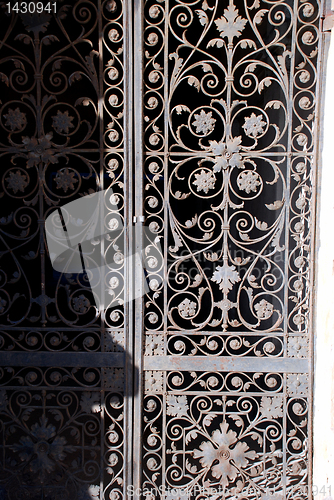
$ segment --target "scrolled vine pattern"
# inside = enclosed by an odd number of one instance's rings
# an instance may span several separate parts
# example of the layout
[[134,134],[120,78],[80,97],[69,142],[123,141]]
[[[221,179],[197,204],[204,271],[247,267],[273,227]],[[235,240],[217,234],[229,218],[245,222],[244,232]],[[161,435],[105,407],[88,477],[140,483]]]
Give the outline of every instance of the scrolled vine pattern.
[[103,404],[100,389],[77,391],[53,388],[38,390],[32,387],[30,389],[0,390],[0,417],[3,436],[1,447],[3,459],[1,465],[0,486],[13,498],[25,491],[30,495],[60,495],[64,498],[99,498],[101,491],[101,480],[104,476],[104,472],[101,468],[101,434],[106,435],[104,469],[108,479],[105,483],[105,488],[110,495],[116,493],[122,483],[123,444],[122,435],[123,404],[122,397],[117,394],[107,394]]
[[[145,0],[145,70],[144,134],[145,144],[145,213],[148,225],[154,224],[162,241],[166,286],[147,295],[145,303],[146,351],[150,364],[145,380],[145,433],[144,471],[149,500],[183,498],[201,500],[233,498],[261,499],[306,498],[309,481],[307,466],[309,455],[307,408],[310,386],[308,373],[280,373],[280,357],[303,362],[311,355],[309,310],[312,298],[315,170],[318,120],[317,87],[319,83],[319,31],[322,6],[319,1],[221,1],[216,0],[170,1]],[[235,368],[232,373],[199,371],[204,356],[223,367],[224,356],[232,358],[236,368],[244,360],[247,372]],[[272,373],[252,373],[252,365],[261,360],[278,362]],[[153,368],[152,356],[165,356],[164,361]],[[262,428],[262,445],[254,435]],[[269,445],[266,452],[258,450],[266,441]],[[165,373],[158,368],[169,363],[169,368]],[[218,493],[209,490],[211,486],[221,489]],[[159,494],[163,485],[167,495]]]
[[[7,89],[6,100],[0,105],[0,156],[4,166],[2,173],[0,194],[4,208],[0,223],[1,251],[0,313],[2,323],[7,325],[30,324],[80,326],[99,323],[101,313],[96,309],[87,277],[64,272],[60,276],[52,274],[44,237],[44,221],[55,208],[100,189],[106,189],[107,224],[115,213],[124,214],[123,164],[124,160],[124,74],[123,67],[124,49],[123,22],[124,12],[122,2],[105,0],[98,2],[86,0],[69,6],[60,0],[56,13],[11,14],[7,20],[4,8],[0,14],[10,26],[3,36],[0,57],[1,85]],[[105,306],[119,309],[105,318],[109,327],[121,326],[123,321],[122,300],[124,278],[121,263],[119,269],[108,274],[105,286],[109,291],[110,303]],[[106,255],[117,245],[117,241],[105,240],[103,250]],[[32,271],[39,263],[40,287],[35,286]],[[80,231],[86,230],[79,219],[75,223]],[[100,41],[99,25],[103,27],[103,36]],[[99,63],[99,50],[105,63]],[[112,185],[113,196],[107,192]]]
[[[100,278],[108,290],[110,311],[103,318],[95,303],[86,274],[56,273],[52,268],[45,240],[45,219],[59,207],[99,190],[105,190],[106,226],[107,231],[115,214],[124,218],[126,201],[124,194],[124,106],[124,9],[122,0],[81,0],[72,2],[58,1],[56,11],[30,14],[7,12],[3,3],[0,7],[0,84],[3,97],[0,104],[0,156],[2,164],[0,186],[2,212],[0,218],[0,293],[1,351],[14,353],[14,365],[0,368],[0,416],[2,432],[0,478],[0,490],[12,499],[21,496],[65,499],[122,498],[124,474],[124,401],[124,374],[121,367],[108,372],[109,368],[80,367],[80,361],[69,360],[69,367],[15,366],[16,352],[31,354],[39,351],[75,353],[124,352],[122,291],[124,287],[124,259],[119,251],[117,269]],[[120,243],[106,239],[100,243],[105,255]],[[86,233],[83,220],[73,220],[78,232]]]
[[[302,333],[308,325],[310,243],[313,214],[312,210],[313,124],[315,120],[315,97],[319,11],[318,2],[301,3],[295,13],[291,2],[229,2],[225,6],[217,2],[171,2],[167,8],[163,2],[147,1],[145,9],[145,111],[147,218],[161,228],[169,226],[163,235],[167,242],[164,258],[167,269],[167,292],[159,289],[147,298],[147,329],[157,331],[164,329],[197,332],[204,331],[278,333],[288,329]],[[163,318],[163,304],[167,302],[167,320]],[[289,318],[283,315],[289,301]],[[270,35],[265,26],[273,27]],[[289,261],[289,277],[285,268]]]
[[[306,398],[299,395],[292,397],[286,396],[282,384],[278,384],[273,392],[256,391],[250,376],[246,382],[245,374],[193,373],[190,378],[202,385],[202,392],[193,384],[180,383],[177,392],[175,386],[178,375],[184,380],[189,376],[186,372],[169,374],[167,392],[147,393],[144,404],[144,487],[148,495],[155,499],[163,498],[163,487],[167,495],[188,495],[189,499],[214,497],[220,499],[238,496],[261,500],[268,495],[276,499],[291,498],[295,495],[303,495],[307,488],[308,473],[307,460],[308,440],[306,431],[308,424],[308,403]],[[253,382],[259,379],[259,375],[265,375],[266,380],[272,379],[272,374],[254,374]],[[165,459],[161,460],[161,452],[166,447]],[[233,376],[234,381],[230,387],[227,380]],[[166,430],[162,431],[162,421],[166,422]],[[285,461],[283,452],[286,448],[288,455]],[[287,484],[284,479],[291,475]],[[296,376],[290,374],[291,382]],[[165,483],[161,482],[164,474]],[[236,387],[240,387],[238,394]]]

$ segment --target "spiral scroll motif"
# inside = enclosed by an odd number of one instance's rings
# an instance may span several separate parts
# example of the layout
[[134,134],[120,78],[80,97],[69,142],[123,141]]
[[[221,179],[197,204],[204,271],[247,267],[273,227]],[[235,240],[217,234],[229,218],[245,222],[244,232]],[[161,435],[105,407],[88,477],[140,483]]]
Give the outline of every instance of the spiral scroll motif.
[[[0,395],[1,443],[0,492],[9,498],[82,499],[123,497],[124,451],[123,423],[124,411],[124,368],[81,367],[80,355],[107,353],[121,355],[125,348],[122,294],[124,287],[123,260],[115,270],[100,278],[110,297],[105,316],[97,309],[86,274],[57,273],[53,270],[47,250],[44,231],[44,221],[55,209],[98,190],[104,190],[107,218],[101,223],[106,226],[115,212],[124,219],[125,210],[124,181],[124,81],[124,6],[122,0],[82,0],[67,2],[59,0],[52,12],[25,14],[13,11],[9,14],[3,1],[0,6],[0,79],[1,95],[0,112],[1,204],[0,227],[0,345],[2,356],[11,353],[14,366],[0,366]],[[57,356],[48,369],[38,365],[25,367],[31,356],[42,352]],[[119,242],[107,240],[100,242],[104,255]],[[68,363],[57,368],[60,355],[67,351]],[[15,355],[25,355],[23,366],[15,366]],[[86,231],[79,219],[72,222],[81,230]]]
[[[145,4],[145,98],[144,102],[146,198],[146,218],[158,228],[157,235],[164,244],[161,262],[165,263],[166,287],[157,289],[146,297],[146,354],[150,367],[146,380],[145,426],[147,434],[145,447],[146,473],[145,485],[156,493],[162,485],[170,489],[165,496],[155,493],[155,498],[181,498],[185,488],[189,499],[229,498],[278,499],[307,496],[307,409],[310,388],[306,373],[279,372],[279,361],[308,359],[310,355],[310,313],[313,251],[314,195],[318,109],[316,95],[318,80],[319,25],[322,7],[318,1],[237,1],[231,0],[167,1],[147,0]],[[208,359],[218,367],[231,360],[232,373],[200,372],[202,362],[208,368]],[[259,360],[272,361],[278,372],[250,374]],[[210,486],[221,489],[221,494],[209,492]],[[247,372],[239,371],[237,366],[247,366]],[[156,356],[156,371],[152,356]]]
[[[122,1],[100,1],[75,2],[71,8],[61,1],[55,14],[7,15],[1,8],[2,30],[9,22],[9,28],[2,33],[2,41],[11,53],[0,55],[1,85],[7,96],[0,106],[0,153],[3,167],[0,194],[3,208],[0,220],[1,244],[0,318],[3,326],[28,327],[40,324],[44,327],[100,326],[100,311],[96,308],[86,275],[59,274],[52,271],[44,238],[44,221],[54,209],[99,189],[105,189],[106,219],[100,233],[106,232],[112,214],[118,213],[124,219],[124,72],[123,67],[124,37],[122,24],[124,15]],[[121,262],[119,267],[105,276],[100,276],[101,286],[108,288],[110,300],[106,307],[113,310],[104,318],[110,328],[123,326],[122,294],[124,287],[123,266]],[[117,245],[117,241],[106,240],[102,244],[106,255]],[[75,223],[84,232],[83,222],[79,219]],[[103,38],[99,39],[99,29],[103,26]],[[53,349],[55,345],[47,343],[46,348]],[[98,349],[98,343],[94,341],[94,349]],[[17,335],[15,342],[21,343]]]
[[[167,11],[163,3],[146,3],[145,134],[147,151],[146,168],[147,211],[148,223],[155,224],[159,238],[166,237],[167,287],[165,296],[160,288],[147,301],[147,329],[195,332],[219,332],[268,334],[273,331],[280,343],[284,331],[302,335],[308,323],[308,298],[310,278],[309,253],[312,212],[311,188],[314,145],[315,96],[319,9],[319,5],[301,2],[297,14],[289,2],[243,3],[237,6],[230,2],[226,9],[220,2],[171,2]],[[167,319],[163,317],[163,301],[167,301]],[[194,335],[188,339],[199,349]],[[289,310],[288,318],[283,314],[287,306]],[[164,210],[163,199],[168,202]]]

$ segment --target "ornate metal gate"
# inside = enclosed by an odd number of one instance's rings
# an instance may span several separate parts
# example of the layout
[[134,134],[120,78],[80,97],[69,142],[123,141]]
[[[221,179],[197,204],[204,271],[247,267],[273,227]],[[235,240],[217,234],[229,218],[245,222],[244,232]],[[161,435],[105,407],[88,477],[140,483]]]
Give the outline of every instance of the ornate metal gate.
[[[1,365],[0,370],[1,460],[0,475],[1,495],[6,499],[178,499],[303,499],[311,496],[310,425],[312,377],[312,305],[315,187],[318,138],[318,100],[321,5],[315,0],[145,0],[80,0],[72,3],[60,0],[55,4],[27,3],[35,12],[25,12],[24,2],[1,2],[0,43],[1,109],[1,259],[0,263]],[[123,290],[144,290],[141,272],[134,266],[124,266],[124,256],[107,237],[97,241],[104,255],[113,250],[116,267],[100,279],[109,290],[110,302],[97,309],[85,275],[53,272],[45,245],[44,220],[56,207],[100,189],[113,191],[105,198],[108,212],[102,228],[111,228],[114,214],[123,217],[128,254],[134,251],[127,228],[144,219],[151,236],[136,240],[137,247],[145,246],[147,278],[150,292],[131,302],[123,301]]]

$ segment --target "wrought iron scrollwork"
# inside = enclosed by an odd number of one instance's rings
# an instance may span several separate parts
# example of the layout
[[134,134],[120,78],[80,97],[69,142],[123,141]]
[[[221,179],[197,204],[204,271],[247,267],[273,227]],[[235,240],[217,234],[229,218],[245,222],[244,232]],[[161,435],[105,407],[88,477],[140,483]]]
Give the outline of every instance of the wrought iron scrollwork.
[[[166,286],[146,298],[146,355],[149,364],[146,379],[144,482],[153,498],[221,499],[226,498],[278,499],[307,496],[308,425],[306,416],[310,389],[307,373],[290,373],[285,361],[302,361],[310,356],[310,298],[312,278],[312,245],[317,116],[317,100],[320,3],[316,1],[219,1],[211,0],[166,2],[149,0],[145,2],[145,128],[146,216],[165,245],[161,259],[166,265]],[[207,357],[224,367],[224,358],[231,358],[232,373],[197,373]],[[251,373],[259,360],[268,358],[278,362],[274,372]],[[156,371],[152,357],[156,356]]]
[[[120,299],[124,285],[123,259],[120,255],[118,270],[102,277],[110,293],[109,311],[103,318],[96,307],[86,274],[57,273],[53,271],[47,251],[44,230],[44,221],[56,208],[100,189],[105,190],[106,228],[115,212],[124,220],[124,80],[124,6],[121,0],[67,2],[60,0],[54,13],[9,13],[3,1],[0,6],[0,74],[2,94],[0,109],[1,206],[0,231],[0,320],[2,326],[0,340],[2,355],[14,354],[26,352],[29,365],[29,356],[44,350],[45,355],[67,353],[68,366],[44,368],[42,367],[0,366],[0,392],[1,446],[0,489],[7,498],[83,499],[104,497],[116,500],[123,497],[124,465],[124,367],[107,366],[98,368],[80,368],[80,355],[124,353],[126,349],[124,330],[124,310]],[[105,240],[101,245],[105,253],[118,242]],[[71,221],[80,228],[81,220]]]

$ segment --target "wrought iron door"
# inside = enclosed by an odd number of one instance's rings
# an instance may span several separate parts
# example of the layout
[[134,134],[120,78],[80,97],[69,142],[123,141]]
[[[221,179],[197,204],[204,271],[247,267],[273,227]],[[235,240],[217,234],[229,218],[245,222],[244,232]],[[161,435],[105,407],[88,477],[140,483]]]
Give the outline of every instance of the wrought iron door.
[[[277,500],[309,498],[311,477],[312,311],[314,216],[319,117],[318,101],[321,4],[316,0],[80,0],[72,3],[58,0],[55,12],[9,12],[8,4],[2,1],[0,58],[1,84],[1,279],[0,296],[1,332],[1,493],[5,499],[126,499],[130,498],[207,500],[236,499]],[[101,278],[109,291],[110,302],[96,308],[86,275],[53,272],[45,246],[44,219],[57,207],[101,189],[106,190],[107,229],[116,213],[123,218],[127,253],[145,247],[148,294],[137,266],[124,266],[124,254],[116,252],[114,269]],[[149,231],[134,243],[128,238],[131,225],[143,222]],[[102,238],[97,242],[104,254],[116,249],[117,242]],[[142,297],[128,303],[123,297],[133,286]]]
[[[61,499],[121,498],[126,478],[131,477],[132,395],[132,314],[127,304],[123,305],[120,298],[129,278],[128,270],[123,271],[124,256],[120,251],[114,255],[118,269],[102,277],[110,291],[110,307],[96,309],[86,274],[60,273],[53,271],[45,242],[44,223],[49,214],[59,206],[95,191],[112,187],[112,196],[105,197],[109,214],[103,222],[108,226],[116,213],[123,217],[127,227],[131,206],[130,195],[132,187],[131,167],[131,65],[129,45],[131,29],[124,34],[123,25],[131,26],[129,5],[113,1],[57,2],[56,12],[45,9],[40,13],[10,12],[3,1],[1,7],[1,70],[2,84],[1,130],[2,192],[1,245],[1,340],[2,356],[1,381],[2,461],[0,482],[5,499]],[[100,243],[103,253],[109,253],[111,242],[103,238]],[[73,221],[80,227],[82,220]]]

